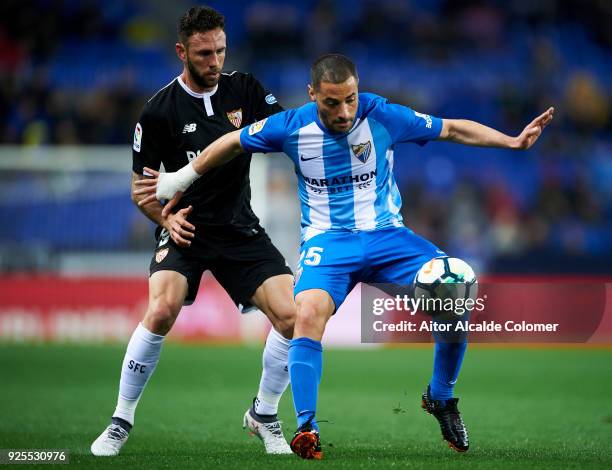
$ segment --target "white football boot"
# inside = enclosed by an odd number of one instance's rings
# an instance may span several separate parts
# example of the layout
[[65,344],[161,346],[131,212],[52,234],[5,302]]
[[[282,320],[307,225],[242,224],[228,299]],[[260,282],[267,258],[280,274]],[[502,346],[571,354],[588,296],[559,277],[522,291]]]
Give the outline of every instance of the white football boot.
[[111,423],[91,445],[91,453],[95,456],[114,456],[118,455],[122,447],[128,439],[129,435],[128,431],[116,424]]
[[282,431],[281,422],[277,419],[270,422],[263,422],[259,420],[257,416],[252,413],[252,407],[245,412],[243,420],[243,429],[248,428],[250,432],[257,436],[263,441],[265,448],[267,454],[293,454],[285,438]]

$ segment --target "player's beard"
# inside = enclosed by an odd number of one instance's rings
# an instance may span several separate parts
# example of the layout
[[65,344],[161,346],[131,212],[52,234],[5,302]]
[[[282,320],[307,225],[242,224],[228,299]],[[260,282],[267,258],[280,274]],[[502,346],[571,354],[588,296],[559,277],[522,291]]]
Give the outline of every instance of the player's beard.
[[204,88],[211,88],[217,85],[219,81],[220,75],[215,78],[211,78],[199,72],[191,61],[187,58],[186,62],[188,70],[192,79],[199,87]]
[[[334,132],[347,132],[354,121],[354,117],[349,120],[332,120],[328,114],[323,111],[319,110],[319,113],[321,121],[326,128]],[[349,126],[346,126],[346,128],[339,128],[337,125],[341,123],[349,123]]]

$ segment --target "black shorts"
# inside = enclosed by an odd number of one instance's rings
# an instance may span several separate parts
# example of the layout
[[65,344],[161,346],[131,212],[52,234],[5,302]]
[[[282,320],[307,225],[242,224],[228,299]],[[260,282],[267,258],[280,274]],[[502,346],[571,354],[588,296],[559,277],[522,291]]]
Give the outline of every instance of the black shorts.
[[150,264],[150,275],[158,271],[169,270],[183,274],[187,278],[188,291],[184,304],[189,305],[195,301],[203,272],[210,270],[220,284],[228,293],[236,305],[243,311],[253,307],[250,300],[259,286],[268,278],[283,274],[293,274],[283,256],[273,244],[263,228],[259,226],[253,229],[253,235],[234,232],[218,233],[204,237],[197,236],[198,230],[204,233],[205,229],[196,230],[196,237],[189,248],[180,247],[174,243],[165,230],[158,232],[156,249]]

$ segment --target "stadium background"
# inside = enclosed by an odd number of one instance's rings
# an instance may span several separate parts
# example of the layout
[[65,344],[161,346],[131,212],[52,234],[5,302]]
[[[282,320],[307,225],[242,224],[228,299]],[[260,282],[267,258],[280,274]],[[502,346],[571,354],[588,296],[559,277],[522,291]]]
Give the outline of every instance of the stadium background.
[[[208,1],[227,16],[228,53],[225,69],[252,71],[286,108],[305,103],[309,65],[318,54],[335,50],[354,58],[360,73],[360,90],[375,92],[421,111],[442,117],[474,119],[514,135],[551,104],[556,107],[555,120],[532,150],[522,153],[433,143],[422,148],[408,145],[397,148],[395,173],[403,194],[405,223],[449,252],[470,262],[480,274],[609,280],[612,268],[612,4],[604,0],[418,1]],[[123,345],[146,308],[146,278],[153,240],[153,227],[129,201],[132,132],[143,102],[181,71],[174,51],[176,20],[192,1],[10,0],[0,3],[0,364],[7,399],[0,405],[8,418],[0,427],[0,444],[54,443],[51,431],[32,440],[45,412],[10,414],[14,405],[54,396],[25,393],[37,382],[27,371],[44,370],[51,390],[81,393],[62,372],[94,364],[106,371],[105,379],[89,376],[98,406],[107,406],[114,394]],[[562,396],[554,395],[560,388],[543,381],[538,392],[544,402],[553,399],[557,412],[583,391],[578,383],[591,383],[595,433],[585,465],[599,466],[598,437],[610,438],[612,409],[601,398],[611,392],[610,351],[570,350],[516,352],[534,368],[511,376],[535,385],[543,370],[567,373],[556,365],[571,364]],[[255,157],[253,167],[254,207],[272,238],[294,268],[297,257],[299,216],[293,171],[283,156]],[[175,342],[260,344],[268,325],[259,314],[240,317],[211,277],[207,277],[196,304],[183,313],[171,334]],[[188,358],[223,363],[224,357],[248,357],[256,366],[259,346],[196,350],[176,344],[168,349],[169,363],[178,367]],[[358,346],[357,293],[331,324],[326,343]],[[481,363],[476,349],[466,376],[492,387],[475,369],[496,375],[495,358],[507,362],[516,353],[493,349]],[[382,357],[389,365],[402,363],[395,350],[367,351],[363,365]],[[352,365],[341,350],[329,360],[346,372]],[[583,443],[588,425],[580,421],[572,437]],[[410,354],[423,360],[427,371],[430,352],[416,348]],[[56,398],[52,408],[59,410],[70,402]],[[87,445],[73,436],[75,448],[86,452]],[[371,392],[394,401],[379,389]],[[241,371],[239,359],[230,363]]]

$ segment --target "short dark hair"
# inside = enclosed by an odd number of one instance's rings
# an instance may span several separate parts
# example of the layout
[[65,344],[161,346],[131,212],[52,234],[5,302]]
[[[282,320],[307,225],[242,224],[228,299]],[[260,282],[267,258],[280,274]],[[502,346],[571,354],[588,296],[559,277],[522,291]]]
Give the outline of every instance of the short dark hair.
[[224,16],[213,8],[205,6],[197,6],[191,8],[183,14],[179,21],[178,28],[178,38],[181,43],[186,44],[189,38],[196,33],[211,31],[217,28],[224,30],[225,22]]
[[344,82],[352,76],[358,79],[358,77],[355,65],[348,57],[340,54],[325,54],[316,59],[311,68],[311,85],[317,90],[322,82],[327,82],[336,84]]

